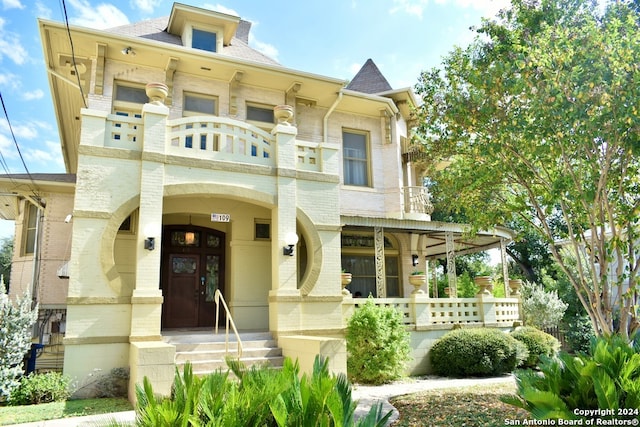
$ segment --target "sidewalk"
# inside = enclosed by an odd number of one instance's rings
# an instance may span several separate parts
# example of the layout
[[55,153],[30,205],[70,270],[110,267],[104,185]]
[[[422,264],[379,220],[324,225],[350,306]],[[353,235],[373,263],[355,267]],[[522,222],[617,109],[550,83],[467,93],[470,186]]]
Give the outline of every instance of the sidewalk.
[[[389,402],[390,398],[397,396],[435,389],[462,387],[487,384],[508,383],[515,383],[513,376],[466,379],[451,379],[435,377],[428,377],[417,379],[412,378],[380,386],[353,385],[351,397],[359,403],[355,413],[355,418],[360,418],[368,413],[372,405],[379,402],[383,402],[383,414],[391,410],[393,414],[390,421],[398,420],[399,413]],[[4,427],[98,427],[114,420],[123,423],[133,423],[135,416],[135,411],[122,412],[80,417],[60,419],[13,425]]]

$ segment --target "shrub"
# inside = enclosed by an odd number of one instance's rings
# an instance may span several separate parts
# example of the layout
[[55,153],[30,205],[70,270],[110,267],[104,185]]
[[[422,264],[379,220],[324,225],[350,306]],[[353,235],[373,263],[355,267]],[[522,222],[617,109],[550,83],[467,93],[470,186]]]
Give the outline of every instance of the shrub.
[[433,345],[430,352],[431,366],[434,373],[438,375],[455,377],[500,375],[513,371],[522,359],[522,346],[512,336],[495,329],[481,328],[473,329],[459,329],[448,332]]
[[371,384],[380,384],[389,382],[403,376],[407,361],[411,360],[410,354],[411,350],[408,331],[406,331],[401,313],[392,307],[376,306],[371,297],[349,319],[346,335],[347,357],[347,371],[350,379],[355,382]]
[[27,405],[54,402],[66,400],[70,396],[69,387],[69,378],[64,376],[58,372],[48,372],[46,373],[32,373],[27,376],[22,377],[18,387],[14,389],[9,400],[9,404],[14,405]]
[[37,317],[37,307],[32,309],[30,296],[26,293],[23,297],[17,299],[15,305],[10,300],[3,283],[0,283],[0,401],[10,398],[13,389],[18,386],[20,377],[23,373],[23,360],[31,346],[31,328]]
[[578,353],[588,353],[593,339],[595,339],[595,333],[591,321],[587,315],[577,315],[568,320],[564,329],[565,338],[567,343],[573,352]]
[[541,329],[552,327],[556,327],[562,318],[568,306],[568,305],[558,297],[557,291],[545,291],[542,286],[534,283],[525,281],[522,288],[522,305],[524,313],[525,324]]
[[144,378],[143,386],[137,385],[136,425],[146,427],[183,425],[200,426],[208,425],[227,426],[343,426],[348,427],[385,426],[392,412],[382,415],[382,404],[375,405],[365,417],[355,422],[354,417],[356,404],[351,397],[351,387],[344,375],[333,376],[329,373],[327,360],[317,357],[311,375],[305,374],[300,377],[298,363],[286,358],[281,370],[274,370],[266,366],[255,366],[247,369],[238,361],[226,361],[238,380],[229,380],[229,373],[217,372],[202,378],[194,376],[190,364],[185,365],[183,374],[176,370],[171,398],[156,397],[148,378]]
[[[640,408],[640,353],[619,335],[606,338],[598,338],[593,341],[589,355],[581,354],[574,356],[564,352],[553,358],[541,356],[540,372],[525,370],[516,372],[517,386],[517,396],[502,397],[503,402],[528,410],[535,419],[592,419],[594,413],[606,425],[606,420],[620,419],[622,415],[630,415],[630,419],[639,417],[634,408]],[[574,411],[578,409],[585,414],[590,410],[599,410],[584,417]],[[632,412],[618,412],[619,409]]]
[[554,355],[558,352],[560,345],[559,341],[554,337],[549,334],[532,327],[520,327],[510,334],[512,337],[526,345],[528,353],[528,357],[524,360],[520,366],[531,368],[537,366],[542,355],[550,357]]

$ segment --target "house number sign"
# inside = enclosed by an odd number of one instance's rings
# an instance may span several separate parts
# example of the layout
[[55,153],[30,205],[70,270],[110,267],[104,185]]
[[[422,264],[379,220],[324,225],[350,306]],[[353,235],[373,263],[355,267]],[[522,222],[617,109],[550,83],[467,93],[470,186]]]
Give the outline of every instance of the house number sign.
[[211,221],[214,222],[230,222],[230,215],[228,214],[211,213]]

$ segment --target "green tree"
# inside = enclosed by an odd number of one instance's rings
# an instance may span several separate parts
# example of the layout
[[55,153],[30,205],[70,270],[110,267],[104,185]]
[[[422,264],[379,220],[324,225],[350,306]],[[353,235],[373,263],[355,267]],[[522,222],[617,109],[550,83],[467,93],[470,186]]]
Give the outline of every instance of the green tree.
[[[496,19],[483,21],[475,41],[466,48],[457,48],[444,58],[442,68],[423,72],[416,87],[423,102],[417,113],[417,135],[433,165],[429,172],[449,196],[445,202],[451,211],[464,211],[468,221],[477,229],[486,229],[496,224],[504,224],[515,217],[526,222],[544,238],[560,268],[567,276],[598,334],[620,333],[627,337],[639,328],[637,275],[639,267],[640,215],[640,105],[640,34],[638,12],[627,2],[609,3],[604,13],[599,13],[594,2],[583,0],[513,0],[512,8],[501,12]],[[569,269],[557,243],[560,239],[578,262],[575,270]],[[442,161],[450,161],[450,166],[439,172],[434,166]]]
[[7,287],[7,293],[9,289],[9,284],[11,269],[11,265],[13,253],[13,238],[5,238],[0,240],[0,275],[2,275],[4,279],[4,282]]
[[9,398],[12,392],[19,384],[19,379],[23,372],[22,365],[23,359],[31,345],[31,329],[37,318],[37,308],[31,309],[31,297],[26,293],[22,298],[18,298],[14,304],[9,298],[4,286],[0,285],[0,401]]

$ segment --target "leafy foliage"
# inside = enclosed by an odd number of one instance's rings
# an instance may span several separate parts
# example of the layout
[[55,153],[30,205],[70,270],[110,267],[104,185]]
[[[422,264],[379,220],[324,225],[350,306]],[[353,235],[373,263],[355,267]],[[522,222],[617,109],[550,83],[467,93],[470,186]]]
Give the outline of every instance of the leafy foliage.
[[348,322],[346,335],[347,357],[347,371],[350,379],[357,382],[373,384],[380,384],[389,382],[402,376],[407,363],[410,359],[411,348],[409,338],[409,334],[406,330],[401,313],[392,307],[375,306],[372,298],[368,298],[365,304],[355,311]]
[[461,377],[470,376],[481,376],[500,375],[511,372],[515,369],[526,356],[521,350],[522,344],[509,335],[498,330],[486,328],[474,328],[470,329],[459,329],[449,332],[435,342],[430,351],[431,366],[435,374],[445,376]]
[[528,353],[528,357],[524,360],[520,366],[527,367],[536,367],[539,361],[541,356],[545,356],[550,357],[555,355],[558,351],[560,347],[559,341],[551,335],[533,327],[520,327],[510,334],[511,336],[526,345]]
[[136,391],[138,401],[136,409],[137,425],[154,427],[171,426],[292,426],[339,426],[380,427],[385,426],[392,412],[382,415],[382,405],[375,405],[367,415],[358,421],[353,420],[356,405],[351,398],[351,387],[344,375],[333,376],[328,372],[328,360],[316,357],[311,375],[305,373],[300,377],[298,363],[286,358],[281,370],[272,369],[267,366],[253,366],[247,370],[239,361],[228,359],[227,363],[237,380],[229,378],[229,372],[217,372],[202,378],[193,375],[191,364],[186,364],[182,374],[176,369],[171,398],[155,396],[149,380],[145,377],[142,386],[138,385]]
[[13,254],[13,238],[13,237],[0,239],[0,274],[3,278],[8,290],[10,285],[9,285],[11,270],[11,266]]
[[14,306],[4,288],[0,283],[0,400],[9,398],[14,388],[18,386],[20,377],[23,372],[22,367],[23,359],[31,347],[31,328],[37,318],[37,308],[31,309],[31,297],[27,294],[17,299]]
[[28,405],[46,403],[66,400],[70,395],[69,387],[70,379],[58,372],[49,372],[45,373],[32,373],[21,378],[19,386],[12,391],[9,401],[9,405]]
[[[463,212],[474,229],[484,229],[518,218],[542,236],[560,267],[568,277],[598,334],[607,335],[617,330],[627,338],[640,327],[637,280],[640,252],[634,249],[640,238],[640,145],[637,135],[640,128],[640,116],[636,100],[640,98],[640,41],[639,11],[629,2],[609,2],[603,15],[589,0],[513,0],[511,9],[502,11],[496,20],[485,20],[477,30],[479,36],[469,47],[456,49],[445,58],[441,68],[423,72],[416,88],[423,101],[417,115],[419,122],[418,139],[424,146],[425,158],[430,159],[427,172],[441,187],[442,203],[452,212]],[[564,256],[552,242],[563,240],[568,251],[579,260],[577,270],[569,270]],[[436,167],[444,159],[451,165],[440,172]]]
[[[537,419],[575,419],[580,418],[579,414],[574,413],[574,409],[587,410],[614,410],[612,416],[598,416],[603,419],[620,418],[615,409],[640,408],[640,353],[627,342],[625,338],[617,336],[600,338],[594,341],[589,355],[572,356],[563,352],[556,358],[541,357],[540,372],[528,371],[520,371],[516,373],[518,396],[502,399],[507,403],[526,410]],[[632,417],[638,417],[636,412]]]
[[523,282],[522,291],[522,304],[524,315],[525,323],[530,326],[540,329],[548,328],[557,326],[563,317],[568,305],[559,298],[557,291],[547,291],[540,285],[529,282]]
[[566,326],[563,330],[566,341],[573,352],[587,353],[589,350],[591,341],[595,338],[595,336],[591,322],[587,316],[581,316],[577,315],[572,318],[566,320],[565,318]]

